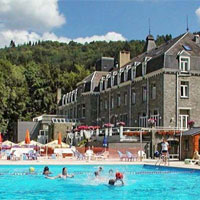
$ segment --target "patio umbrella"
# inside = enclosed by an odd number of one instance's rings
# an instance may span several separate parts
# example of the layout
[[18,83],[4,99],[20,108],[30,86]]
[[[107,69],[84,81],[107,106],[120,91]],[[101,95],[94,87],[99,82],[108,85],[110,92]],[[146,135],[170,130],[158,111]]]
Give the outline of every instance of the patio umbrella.
[[25,142],[26,144],[30,144],[30,136],[28,128],[26,131]]
[[54,140],[54,141],[47,143],[45,146],[53,148],[61,147],[60,148],[62,147],[63,148],[69,148],[69,145],[63,142],[62,141],[60,145],[58,144],[58,140]]
[[104,127],[109,128],[113,127],[114,125],[110,123],[106,123],[105,125],[104,123]]
[[[33,146],[37,146],[41,147],[44,146],[44,145],[40,143],[33,140],[31,140],[29,144],[29,145]],[[24,141],[21,142],[17,145],[21,146],[25,146],[26,144],[26,142]]]
[[89,128],[89,127],[85,125],[80,125],[82,126],[78,126],[78,130],[88,130]]
[[58,138],[58,145],[61,145],[62,141],[62,135],[59,131]]
[[2,142],[2,145],[8,146],[12,146],[16,145],[16,144],[10,141],[6,140],[7,141]]

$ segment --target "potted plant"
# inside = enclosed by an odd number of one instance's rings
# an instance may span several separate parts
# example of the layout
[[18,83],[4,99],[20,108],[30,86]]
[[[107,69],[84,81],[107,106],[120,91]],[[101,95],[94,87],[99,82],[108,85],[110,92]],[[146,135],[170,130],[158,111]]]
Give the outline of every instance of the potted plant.
[[190,120],[188,121],[188,125],[191,129],[193,127],[195,123],[194,120]]
[[151,127],[155,126],[156,120],[153,118],[149,118],[148,121],[148,125]]

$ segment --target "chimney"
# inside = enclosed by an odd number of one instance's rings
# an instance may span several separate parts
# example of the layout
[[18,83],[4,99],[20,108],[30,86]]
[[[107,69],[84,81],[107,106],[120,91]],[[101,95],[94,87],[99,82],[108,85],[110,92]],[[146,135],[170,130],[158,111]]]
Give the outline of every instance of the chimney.
[[130,61],[130,52],[128,51],[120,51],[119,56],[119,66],[120,68]]
[[194,37],[194,41],[196,44],[200,44],[200,39],[198,34],[195,34]]
[[58,105],[61,99],[61,94],[62,96],[61,92],[61,88],[57,88],[57,105]]
[[146,38],[146,45],[145,43],[144,51],[147,52],[155,48],[156,48],[156,44],[153,36],[149,34]]

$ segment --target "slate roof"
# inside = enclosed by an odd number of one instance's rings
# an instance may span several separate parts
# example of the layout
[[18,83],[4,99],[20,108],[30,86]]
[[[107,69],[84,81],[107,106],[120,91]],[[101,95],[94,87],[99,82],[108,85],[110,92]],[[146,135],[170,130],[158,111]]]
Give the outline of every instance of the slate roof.
[[158,57],[162,55],[176,43],[179,39],[185,35],[189,34],[190,33],[187,33],[183,34],[171,40],[170,40],[167,42],[153,49],[148,52],[145,52],[137,56],[132,59],[131,60],[130,62],[123,66],[124,67],[129,64],[131,64],[135,62],[140,62],[144,61],[144,58],[147,57],[151,57],[152,59]]
[[200,134],[200,127],[194,127],[188,130],[183,132],[182,135],[185,136],[193,136],[199,134]]

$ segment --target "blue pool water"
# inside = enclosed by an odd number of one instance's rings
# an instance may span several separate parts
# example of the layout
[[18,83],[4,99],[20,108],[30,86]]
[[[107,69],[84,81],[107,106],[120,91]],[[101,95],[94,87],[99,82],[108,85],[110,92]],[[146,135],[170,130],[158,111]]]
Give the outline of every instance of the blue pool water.
[[[199,190],[200,192],[200,172],[191,170],[171,168],[137,165],[107,165],[103,166],[102,179],[97,181],[94,177],[94,171],[96,171],[98,167],[97,165],[83,166],[79,165],[75,166],[66,166],[69,173],[75,173],[75,178],[50,180],[41,175],[44,166],[33,166],[38,174],[36,175],[26,175],[26,172],[28,172],[29,166],[0,166],[0,199],[3,200],[13,199],[34,200],[45,200],[49,199],[58,200],[68,199],[67,200],[76,199],[91,200],[89,199],[102,200],[110,199],[119,200],[142,199],[153,200],[158,199],[165,200],[184,200],[192,199],[190,200],[200,199]],[[118,186],[114,187],[107,184],[109,177],[108,173],[109,169],[113,169],[113,171],[120,171],[124,173],[124,179],[125,185],[122,187]],[[64,166],[49,166],[52,176],[59,174]]]

